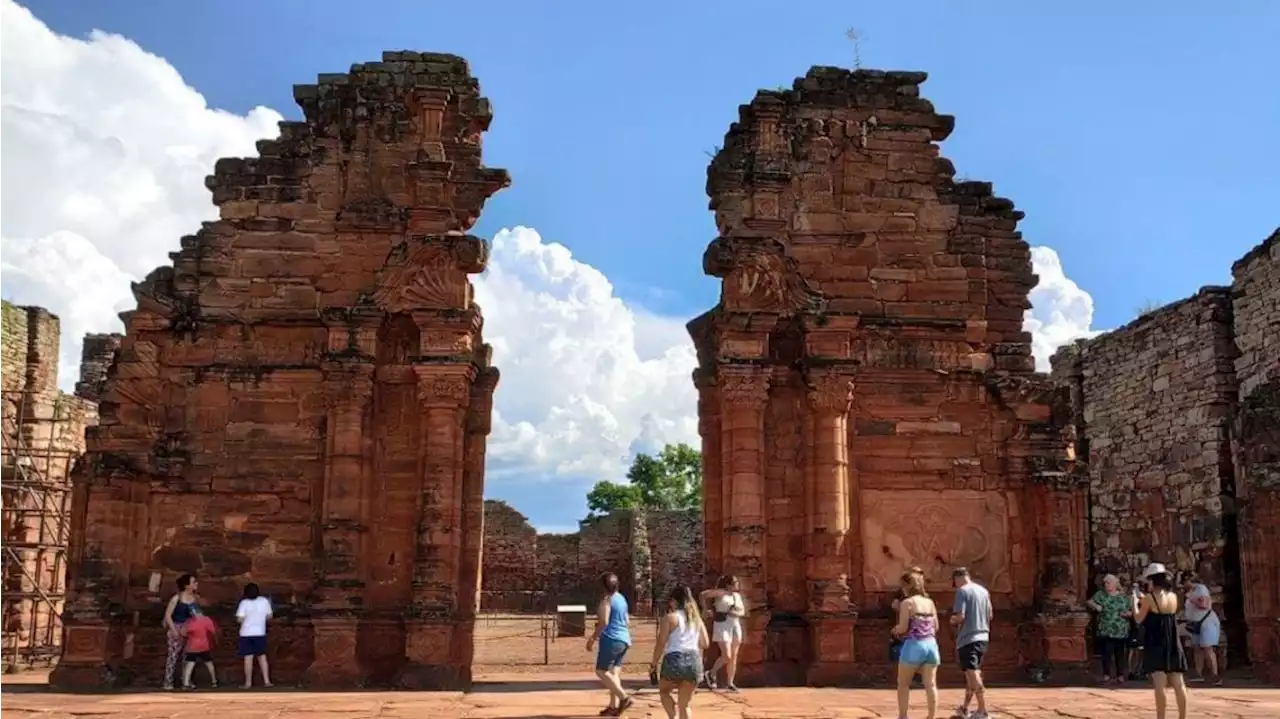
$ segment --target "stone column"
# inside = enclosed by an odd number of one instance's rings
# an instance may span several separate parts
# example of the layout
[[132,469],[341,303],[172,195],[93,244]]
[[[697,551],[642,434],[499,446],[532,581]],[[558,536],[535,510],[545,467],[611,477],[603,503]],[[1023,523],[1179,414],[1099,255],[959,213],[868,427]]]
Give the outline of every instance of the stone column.
[[313,660],[304,677],[307,683],[325,686],[354,685],[360,681],[360,668],[357,656],[358,615],[364,587],[359,566],[366,532],[364,499],[367,473],[365,450],[367,418],[373,395],[374,364],[358,360],[354,361],[328,361],[323,364],[325,398],[327,407],[324,481],[318,516],[321,554],[317,559],[317,602],[312,606]]
[[752,365],[722,365],[718,377],[721,411],[721,489],[725,509],[723,517],[722,570],[739,578],[749,608],[745,623],[746,637],[740,656],[739,682],[758,684],[763,681],[763,664],[765,656],[765,629],[769,620],[766,589],[765,543],[765,502],[763,436],[764,411],[768,397],[768,368]]
[[847,675],[854,658],[854,638],[855,617],[851,610],[848,570],[849,496],[848,415],[852,399],[853,382],[833,369],[809,373],[807,378],[811,434],[809,438],[808,489],[806,496],[807,538],[806,574],[808,597],[808,615],[814,664],[809,671],[809,682],[819,684],[834,683]]
[[464,425],[475,369],[469,364],[423,364],[413,366],[418,378],[419,399],[423,406],[422,438],[422,502],[414,564],[413,599],[406,613],[406,654],[408,662],[397,682],[403,687],[442,689],[458,687],[465,681],[454,653],[453,631],[458,600],[459,566],[461,547],[461,499],[465,437]]
[[724,497],[722,483],[721,440],[721,410],[714,372],[699,367],[694,373],[694,382],[699,394],[698,406],[699,424],[699,433],[702,440],[704,554],[704,581],[708,587],[712,586],[722,571],[722,558]]

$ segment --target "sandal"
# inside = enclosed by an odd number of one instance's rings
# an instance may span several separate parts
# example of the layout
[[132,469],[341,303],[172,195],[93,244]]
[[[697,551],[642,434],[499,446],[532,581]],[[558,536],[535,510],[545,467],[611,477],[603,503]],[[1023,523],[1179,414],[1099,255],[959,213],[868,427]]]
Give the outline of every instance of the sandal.
[[634,702],[632,698],[628,696],[620,702],[617,711],[617,715],[621,715],[625,711],[633,706]]

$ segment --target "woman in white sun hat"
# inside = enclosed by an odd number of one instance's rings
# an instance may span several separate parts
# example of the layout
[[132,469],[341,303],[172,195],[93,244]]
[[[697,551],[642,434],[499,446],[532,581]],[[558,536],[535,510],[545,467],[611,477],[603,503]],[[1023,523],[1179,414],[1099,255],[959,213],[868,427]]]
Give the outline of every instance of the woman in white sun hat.
[[1165,691],[1167,686],[1173,686],[1179,719],[1187,719],[1187,695],[1184,680],[1187,664],[1185,653],[1179,640],[1177,627],[1178,597],[1173,585],[1173,578],[1163,564],[1151,563],[1142,574],[1142,579],[1149,584],[1149,591],[1140,598],[1134,598],[1134,613],[1136,621],[1143,626],[1144,649],[1143,654],[1144,670],[1152,677],[1157,719],[1165,719],[1167,710]]

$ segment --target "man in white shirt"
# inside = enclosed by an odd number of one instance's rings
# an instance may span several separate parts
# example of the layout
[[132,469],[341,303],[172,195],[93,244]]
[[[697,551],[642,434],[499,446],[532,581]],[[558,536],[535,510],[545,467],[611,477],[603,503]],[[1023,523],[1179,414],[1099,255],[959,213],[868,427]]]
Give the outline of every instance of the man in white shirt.
[[1221,678],[1218,670],[1217,653],[1221,630],[1220,619],[1212,607],[1212,600],[1210,591],[1194,573],[1188,573],[1184,578],[1183,588],[1187,592],[1184,608],[1184,615],[1187,621],[1186,629],[1191,638],[1191,644],[1194,649],[1194,660],[1198,677],[1188,681],[1204,681],[1212,675],[1213,684],[1221,684]]
[[244,681],[244,688],[251,688],[252,682],[254,657],[256,657],[263,677],[263,686],[271,688],[266,640],[267,623],[273,616],[271,604],[267,598],[261,596],[258,584],[250,582],[245,586],[242,599],[237,607],[236,616],[240,624],[238,654],[243,659]]

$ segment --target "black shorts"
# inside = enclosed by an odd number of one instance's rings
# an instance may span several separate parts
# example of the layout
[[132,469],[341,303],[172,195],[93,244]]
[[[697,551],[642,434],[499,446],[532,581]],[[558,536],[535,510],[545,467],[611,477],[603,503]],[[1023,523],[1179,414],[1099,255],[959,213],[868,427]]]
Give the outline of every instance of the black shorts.
[[266,635],[260,635],[258,636],[243,636],[239,637],[238,646],[238,656],[243,657],[248,657],[261,656],[267,653]]
[[957,647],[958,663],[963,670],[980,670],[988,647],[988,641],[976,641]]
[[213,662],[211,652],[205,651],[207,652],[189,652],[185,654],[185,661],[188,663],[202,663]]

